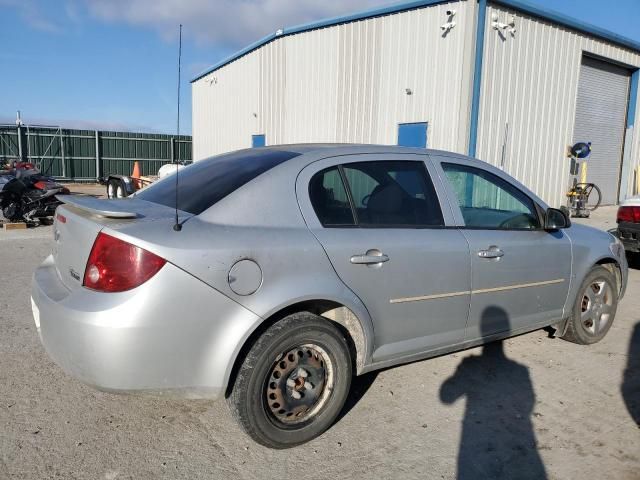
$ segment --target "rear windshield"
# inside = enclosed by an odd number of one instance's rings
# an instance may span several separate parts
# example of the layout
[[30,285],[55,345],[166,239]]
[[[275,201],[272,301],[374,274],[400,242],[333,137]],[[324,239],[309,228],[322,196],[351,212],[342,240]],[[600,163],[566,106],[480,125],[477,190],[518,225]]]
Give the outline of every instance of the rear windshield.
[[[197,215],[213,205],[226,196],[268,170],[300,154],[295,152],[276,150],[243,150],[236,152],[221,155],[198,161],[179,171],[178,176],[178,209]],[[176,180],[173,174],[139,192],[135,197],[151,202],[175,208],[176,192]]]

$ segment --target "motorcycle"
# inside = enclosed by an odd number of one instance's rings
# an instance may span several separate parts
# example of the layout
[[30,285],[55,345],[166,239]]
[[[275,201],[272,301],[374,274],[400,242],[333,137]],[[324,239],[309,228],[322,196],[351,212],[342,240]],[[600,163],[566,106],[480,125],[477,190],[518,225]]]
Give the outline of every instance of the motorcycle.
[[11,222],[22,221],[32,224],[39,224],[45,219],[54,215],[56,207],[61,203],[55,196],[59,194],[70,194],[69,190],[55,181],[52,177],[44,176],[31,164],[17,163],[7,170],[0,171],[0,209],[4,217]]

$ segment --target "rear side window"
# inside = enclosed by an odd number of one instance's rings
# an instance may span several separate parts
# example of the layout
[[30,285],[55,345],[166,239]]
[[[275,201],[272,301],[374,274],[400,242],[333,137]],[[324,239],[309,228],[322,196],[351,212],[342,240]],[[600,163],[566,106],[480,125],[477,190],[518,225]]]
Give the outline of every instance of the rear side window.
[[[405,227],[410,228],[443,226],[444,222],[435,190],[422,162],[375,161],[353,163],[329,169],[315,175],[310,184],[311,201],[320,220],[324,226],[356,225],[364,227],[399,228]],[[344,218],[343,223],[334,222],[326,214],[327,210],[336,209],[336,191],[340,192],[340,209]],[[316,190],[316,186],[322,177],[322,185],[327,184],[325,179],[330,172],[335,183],[332,187],[332,194],[328,196],[323,192]]]
[[[178,184],[178,209],[197,215],[213,205],[223,198],[261,174],[282,163],[301,154],[295,152],[276,150],[244,150],[221,155],[198,161],[179,171]],[[175,174],[164,178],[138,193],[137,198],[171,207],[175,207],[176,187]]]
[[315,174],[310,183],[309,188],[309,192],[312,203],[320,221],[325,226],[351,226],[355,225],[353,214],[345,187],[338,167],[333,167]]

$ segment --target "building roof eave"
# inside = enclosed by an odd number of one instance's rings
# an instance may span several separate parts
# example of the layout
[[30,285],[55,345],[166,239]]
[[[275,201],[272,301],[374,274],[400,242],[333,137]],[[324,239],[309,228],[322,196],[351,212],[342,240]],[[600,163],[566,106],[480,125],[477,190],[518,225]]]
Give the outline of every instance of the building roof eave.
[[[253,43],[206,69],[191,80],[192,83],[275,40],[287,36],[346,23],[422,8],[443,3],[449,3],[450,0],[413,0],[392,5],[387,7],[377,8],[346,15],[304,24],[279,30]],[[616,33],[557,12],[545,9],[523,0],[489,0],[488,3],[510,8],[563,26],[630,49],[640,52],[640,43]]]

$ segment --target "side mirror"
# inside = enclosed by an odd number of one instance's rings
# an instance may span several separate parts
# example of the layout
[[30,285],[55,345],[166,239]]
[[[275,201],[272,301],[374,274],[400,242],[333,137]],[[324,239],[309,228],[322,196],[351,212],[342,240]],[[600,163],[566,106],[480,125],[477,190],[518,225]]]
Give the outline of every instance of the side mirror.
[[553,231],[570,227],[571,226],[571,222],[567,213],[562,210],[553,208],[548,208],[545,215],[545,220],[544,229],[548,231]]

